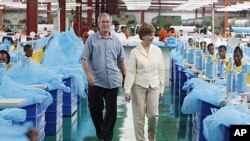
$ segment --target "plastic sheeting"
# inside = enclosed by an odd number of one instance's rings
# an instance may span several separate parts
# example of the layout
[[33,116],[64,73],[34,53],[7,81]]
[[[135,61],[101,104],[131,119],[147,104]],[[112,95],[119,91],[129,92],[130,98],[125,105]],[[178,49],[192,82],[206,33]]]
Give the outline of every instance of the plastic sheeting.
[[[43,38],[36,40],[31,40],[24,42],[20,42],[19,44],[21,48],[25,45],[28,44],[32,45],[33,51],[36,51],[43,48],[48,44],[49,38],[50,37],[45,37],[47,38]],[[23,50],[22,48],[21,50]]]
[[28,131],[30,129],[24,126],[0,126],[0,133],[1,141],[30,141],[26,135],[26,134]]
[[168,37],[170,38],[166,38],[165,41],[165,45],[168,47],[173,48],[177,47],[177,39],[173,37]]
[[212,104],[219,107],[221,106],[221,101],[225,99],[226,98],[226,94],[222,93],[218,87],[202,80],[197,78],[193,78],[184,83],[183,90],[189,91],[191,88],[192,90],[185,98],[183,104],[181,108],[182,113],[187,114],[192,114],[196,112],[199,112],[200,107],[200,103],[199,100]]
[[213,114],[206,117],[203,121],[203,133],[207,141],[223,141],[225,140],[225,136],[224,131],[225,131],[225,127],[229,127],[231,124],[238,125],[244,124],[245,125],[249,123],[250,123],[250,116],[248,112],[248,109],[247,105],[231,105],[220,108],[217,112],[216,112]]
[[176,62],[181,61],[182,61],[182,58],[178,51],[175,49],[171,51],[170,54],[170,58],[173,60],[178,61]]
[[8,108],[1,111],[0,112],[0,133],[1,141],[29,141],[28,137],[26,135],[31,128],[32,126],[32,122],[26,122],[22,125],[18,125],[12,124],[12,121],[19,122],[24,122],[22,121],[26,120],[26,110],[22,109],[14,108]]
[[[20,84],[9,78],[6,74],[0,73],[0,98],[24,98],[28,101],[17,107],[23,107],[31,105],[38,103],[40,103],[42,104],[44,109],[48,109],[46,108],[52,103],[53,99],[50,93],[49,93],[44,90],[38,88],[34,88],[30,86]],[[9,108],[5,106],[1,106],[0,109],[7,108]]]
[[70,88],[65,86],[63,82],[62,81],[63,76],[58,74],[55,72],[44,67],[40,64],[37,63],[30,58],[26,57],[23,57],[20,61],[11,67],[7,72],[8,76],[17,82],[28,85],[36,84],[41,85],[41,84],[46,85],[48,86],[48,90],[62,89],[63,91],[70,92]]
[[84,72],[81,64],[71,64],[73,65],[68,65],[68,67],[65,67],[61,65],[59,65],[55,67],[50,67],[49,69],[56,71],[58,73],[63,75],[65,79],[71,77],[72,79],[72,84],[71,91],[84,98],[86,98],[86,94],[84,90],[85,90],[85,84],[87,84],[87,80],[86,75]]
[[42,65],[46,66],[50,66],[65,65],[65,67],[70,64],[78,64],[81,62],[80,57],[84,46],[82,42],[75,34],[72,28],[69,31],[60,33],[61,32],[53,32],[51,36],[50,37],[47,49],[45,50],[44,57],[42,63]]
[[160,41],[153,41],[153,44],[159,47],[168,47],[164,45],[166,44],[165,43]]
[[72,91],[79,95],[83,97],[87,97],[84,91],[85,84],[87,84],[87,80],[85,74],[85,73],[82,67],[80,57],[84,46],[82,42],[75,34],[72,28],[70,31],[65,32],[61,33],[57,32],[53,32],[49,40],[48,46],[46,50],[45,49],[44,57],[42,63],[43,66],[47,67],[52,70],[54,70],[58,73],[63,75],[64,78],[72,77],[72,87],[73,85]]
[[26,119],[26,110],[17,108],[7,108],[0,111],[0,125],[11,125],[12,122],[10,121],[20,122],[24,122]]

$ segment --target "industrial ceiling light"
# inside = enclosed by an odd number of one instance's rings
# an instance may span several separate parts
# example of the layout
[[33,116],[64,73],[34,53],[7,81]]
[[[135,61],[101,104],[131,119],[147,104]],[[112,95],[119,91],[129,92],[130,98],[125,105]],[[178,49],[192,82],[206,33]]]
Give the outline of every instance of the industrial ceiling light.
[[150,7],[151,3],[151,0],[123,0],[123,1],[127,7],[127,10],[146,10]]
[[229,12],[234,12],[238,11],[238,10],[229,6],[224,7],[226,8],[220,8],[216,9],[216,11],[220,11]]

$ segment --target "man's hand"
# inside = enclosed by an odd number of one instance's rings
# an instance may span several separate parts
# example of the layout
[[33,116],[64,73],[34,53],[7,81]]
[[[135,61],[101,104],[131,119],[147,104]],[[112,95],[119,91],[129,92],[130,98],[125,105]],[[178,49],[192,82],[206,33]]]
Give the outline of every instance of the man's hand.
[[95,84],[93,76],[90,74],[87,75],[88,83],[90,86],[94,86],[94,82]]
[[129,103],[131,100],[131,94],[130,93],[126,93],[125,96],[125,100]]

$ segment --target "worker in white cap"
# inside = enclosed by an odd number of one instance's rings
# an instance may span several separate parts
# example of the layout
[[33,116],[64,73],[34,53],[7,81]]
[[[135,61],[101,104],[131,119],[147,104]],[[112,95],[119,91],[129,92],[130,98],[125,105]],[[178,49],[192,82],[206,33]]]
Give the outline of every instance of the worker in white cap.
[[213,33],[211,31],[211,26],[208,26],[207,31],[207,35],[213,35]]

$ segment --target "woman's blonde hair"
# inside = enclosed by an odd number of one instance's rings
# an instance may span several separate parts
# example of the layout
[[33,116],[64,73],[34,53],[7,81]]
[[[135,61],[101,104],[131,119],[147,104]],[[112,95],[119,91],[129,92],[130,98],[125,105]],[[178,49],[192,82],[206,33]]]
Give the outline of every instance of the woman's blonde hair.
[[149,35],[155,32],[156,30],[152,24],[144,23],[140,26],[139,31],[138,33],[140,38],[142,41],[142,37],[148,35]]

